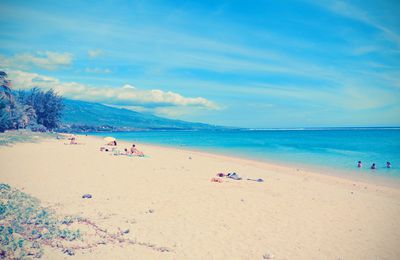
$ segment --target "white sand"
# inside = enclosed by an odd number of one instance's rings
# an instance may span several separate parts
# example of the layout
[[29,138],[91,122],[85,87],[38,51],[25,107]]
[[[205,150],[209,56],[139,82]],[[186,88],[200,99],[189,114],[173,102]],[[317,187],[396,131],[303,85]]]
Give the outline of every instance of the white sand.
[[[146,158],[115,156],[98,150],[103,140],[92,137],[80,137],[78,141],[86,145],[63,145],[65,141],[49,140],[36,144],[30,143],[0,148],[0,182],[9,184],[38,198],[61,214],[78,214],[91,219],[111,231],[121,228],[131,230],[126,236],[138,241],[172,249],[172,252],[160,252],[141,245],[114,244],[104,245],[91,250],[78,251],[71,257],[47,246],[43,259],[262,259],[265,254],[272,254],[274,259],[400,259],[400,190],[307,172],[291,168],[191,151],[144,145],[138,147],[151,157]],[[224,179],[224,183],[214,183],[209,180],[218,173],[232,171],[247,177],[263,178],[266,182],[239,181]],[[93,194],[93,199],[84,200],[80,197],[86,193]],[[121,149],[129,145],[118,144]]]

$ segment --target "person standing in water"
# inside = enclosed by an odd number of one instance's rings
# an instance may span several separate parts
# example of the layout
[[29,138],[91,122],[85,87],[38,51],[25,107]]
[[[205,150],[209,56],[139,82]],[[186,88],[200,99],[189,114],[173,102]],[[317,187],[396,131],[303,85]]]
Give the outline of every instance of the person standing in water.
[[360,168],[362,168],[362,162],[360,161],[358,161],[357,167]]
[[391,168],[392,167],[390,162],[387,162],[386,166],[387,168]]
[[374,162],[371,167],[371,169],[374,169],[372,170],[376,169],[376,164]]

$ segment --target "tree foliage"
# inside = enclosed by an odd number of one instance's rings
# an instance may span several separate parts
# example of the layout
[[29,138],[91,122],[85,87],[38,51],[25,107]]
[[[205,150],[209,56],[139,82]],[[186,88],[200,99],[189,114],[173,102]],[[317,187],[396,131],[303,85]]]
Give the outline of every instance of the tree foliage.
[[42,91],[38,88],[34,88],[28,91],[18,91],[18,98],[22,104],[28,105],[33,108],[36,116],[36,122],[44,126],[49,129],[53,129],[57,127],[60,121],[62,115],[63,103],[62,97],[56,94],[52,89],[45,92]]
[[62,97],[56,94],[52,89],[45,92],[37,88],[26,91],[20,91],[16,92],[11,89],[9,80],[7,80],[7,74],[0,70],[0,132],[3,132],[8,129],[30,128],[33,130],[43,131],[47,129],[53,129],[57,127],[61,119],[63,107],[63,101]]
[[7,75],[4,71],[0,71],[0,132],[4,132],[4,130],[8,129],[12,126],[11,111],[11,107],[13,102],[15,102],[15,101],[11,93],[10,84],[10,83],[7,79]]

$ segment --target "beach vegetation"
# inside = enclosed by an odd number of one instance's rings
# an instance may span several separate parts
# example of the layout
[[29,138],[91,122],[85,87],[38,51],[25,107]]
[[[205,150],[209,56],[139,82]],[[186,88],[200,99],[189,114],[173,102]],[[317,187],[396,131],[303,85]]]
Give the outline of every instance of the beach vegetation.
[[0,242],[1,246],[0,253],[0,258],[13,259],[28,259],[28,257],[39,258],[43,255],[43,245],[50,245],[54,241],[73,241],[81,238],[80,229],[73,229],[63,226],[66,221],[70,221],[70,217],[64,218],[56,216],[50,209],[42,207],[37,199],[27,194],[16,189],[11,188],[8,184],[0,184]]
[[23,129],[27,128],[33,131],[42,131],[53,130],[59,126],[64,106],[63,103],[63,98],[56,93],[51,89],[47,91],[43,91],[38,88],[33,88],[29,90],[19,91],[12,90],[10,81],[7,78],[7,73],[0,70],[0,132],[7,130]]
[[34,114],[30,114],[32,120],[36,119],[37,124],[42,125],[48,129],[54,129],[59,125],[62,114],[63,106],[63,101],[62,97],[58,95],[51,89],[45,92],[40,90],[39,88],[33,88],[27,91],[18,91],[17,96],[20,103],[33,109]]
[[12,106],[15,101],[11,92],[10,83],[7,79],[7,75],[4,71],[0,71],[0,132],[4,132],[5,130],[10,128],[12,125],[12,119],[11,112]]
[[40,201],[36,198],[4,183],[0,183],[0,259],[24,259],[41,258],[44,253],[44,246],[59,250],[68,255],[74,255],[76,251],[90,249],[107,244],[127,244],[144,246],[160,252],[170,252],[171,249],[146,242],[139,241],[125,237],[129,230],[118,228],[116,233],[112,233],[101,227],[94,222],[86,218],[79,216],[60,215],[50,208],[42,206]]
[[53,139],[57,137],[56,133],[40,131],[34,132],[29,129],[18,129],[20,130],[7,131],[3,133],[0,134],[0,146],[9,146],[18,143],[30,142],[30,143],[45,139]]

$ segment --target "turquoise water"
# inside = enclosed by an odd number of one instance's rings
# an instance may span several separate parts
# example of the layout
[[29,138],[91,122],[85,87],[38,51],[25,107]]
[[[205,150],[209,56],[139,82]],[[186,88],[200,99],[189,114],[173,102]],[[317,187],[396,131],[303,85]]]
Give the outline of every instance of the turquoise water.
[[[178,146],[190,149],[196,149],[272,162],[332,169],[355,174],[376,175],[400,179],[400,128],[394,128],[378,129],[328,129],[274,130],[248,130],[202,131],[155,131],[100,133],[92,133],[92,135],[113,136],[119,139],[133,142],[157,144],[172,146]],[[359,170],[356,166],[358,159],[363,162],[363,168]],[[391,169],[385,169],[387,160],[393,164]],[[372,172],[369,168],[375,162],[378,168]]]

